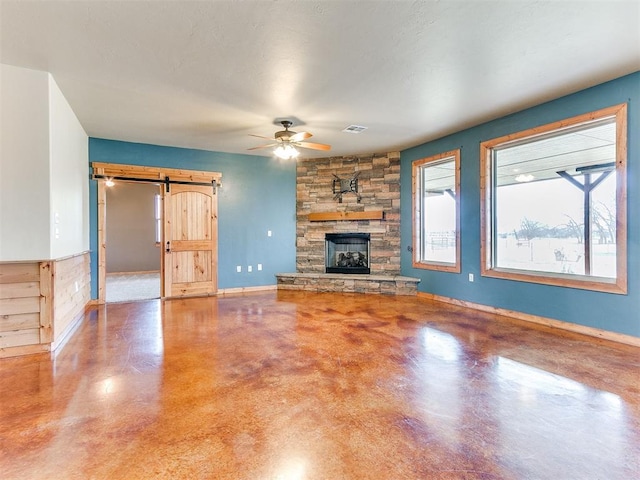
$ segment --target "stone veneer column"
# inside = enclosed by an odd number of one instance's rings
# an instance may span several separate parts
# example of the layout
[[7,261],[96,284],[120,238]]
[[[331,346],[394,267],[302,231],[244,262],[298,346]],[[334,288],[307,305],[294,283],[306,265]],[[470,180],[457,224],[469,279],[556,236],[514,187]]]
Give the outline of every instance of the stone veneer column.
[[[370,267],[372,275],[400,275],[400,152],[392,153],[316,159],[303,159],[298,161],[297,172],[297,241],[296,268],[299,273],[324,273],[325,269],[324,259],[325,233],[361,232],[371,234],[371,252]],[[332,221],[311,222],[308,218],[309,213],[379,211],[384,211],[384,220]],[[342,203],[335,199],[332,189],[332,183],[335,175],[342,179],[351,179],[358,172],[360,204],[355,194],[347,193],[342,196]]]

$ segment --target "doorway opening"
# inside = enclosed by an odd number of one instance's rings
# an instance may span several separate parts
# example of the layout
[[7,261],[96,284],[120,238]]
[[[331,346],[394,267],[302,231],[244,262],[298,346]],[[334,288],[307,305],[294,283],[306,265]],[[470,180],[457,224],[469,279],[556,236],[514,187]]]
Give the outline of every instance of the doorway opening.
[[106,299],[107,303],[155,299],[161,297],[161,257],[162,213],[161,188],[158,184],[148,183],[118,182],[106,190]]

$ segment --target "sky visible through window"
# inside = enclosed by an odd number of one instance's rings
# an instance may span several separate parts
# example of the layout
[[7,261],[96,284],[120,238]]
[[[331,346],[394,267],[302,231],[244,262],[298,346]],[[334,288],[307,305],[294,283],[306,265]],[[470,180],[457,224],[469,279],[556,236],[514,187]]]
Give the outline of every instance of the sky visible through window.
[[423,237],[424,241],[423,250],[423,259],[430,261],[455,263],[456,259],[456,246],[455,241],[456,237],[455,233],[456,229],[456,210],[455,199],[446,193],[438,196],[426,196],[424,199],[424,215],[427,220],[425,224]]

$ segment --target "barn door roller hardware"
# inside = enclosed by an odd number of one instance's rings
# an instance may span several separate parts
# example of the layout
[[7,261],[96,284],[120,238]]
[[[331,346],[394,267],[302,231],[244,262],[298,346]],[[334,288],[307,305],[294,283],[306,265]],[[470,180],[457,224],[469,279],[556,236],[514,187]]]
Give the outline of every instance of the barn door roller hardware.
[[182,180],[172,180],[167,176],[163,179],[156,178],[152,179],[133,177],[113,176],[109,176],[98,174],[93,174],[92,179],[104,179],[125,181],[132,182],[154,183],[157,184],[161,183],[165,185],[166,191],[169,192],[171,184],[191,185],[206,186],[212,186],[215,195],[218,184],[214,179],[211,183],[207,182],[198,182]]

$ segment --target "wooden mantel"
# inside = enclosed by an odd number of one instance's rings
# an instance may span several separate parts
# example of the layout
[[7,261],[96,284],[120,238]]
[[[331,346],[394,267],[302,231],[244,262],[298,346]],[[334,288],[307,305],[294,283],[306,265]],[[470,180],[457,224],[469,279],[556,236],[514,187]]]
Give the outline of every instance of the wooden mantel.
[[329,212],[309,213],[308,218],[310,222],[327,221],[356,220],[384,220],[384,212],[380,209],[375,211],[349,212],[344,211],[338,212]]

